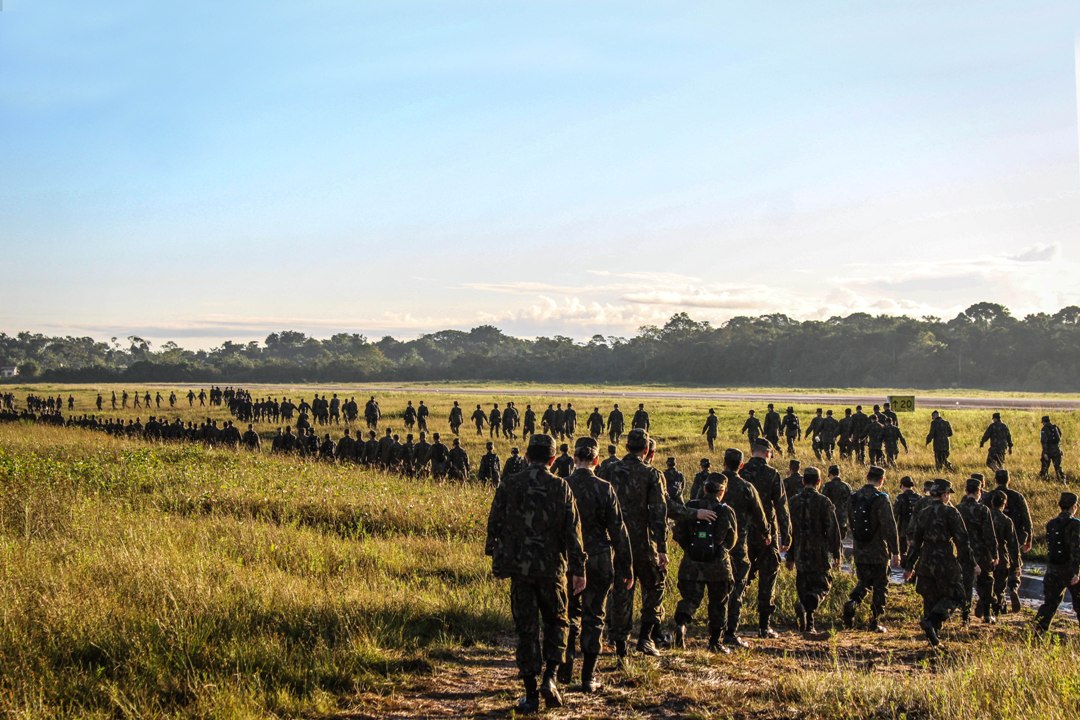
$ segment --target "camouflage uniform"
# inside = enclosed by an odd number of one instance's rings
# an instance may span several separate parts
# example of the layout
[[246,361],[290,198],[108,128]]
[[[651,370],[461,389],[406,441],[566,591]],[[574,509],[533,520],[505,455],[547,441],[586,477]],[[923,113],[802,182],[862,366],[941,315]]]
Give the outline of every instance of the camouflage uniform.
[[[707,496],[689,502],[690,509],[702,508],[714,511],[717,515],[713,531],[716,542],[716,557],[710,562],[696,562],[685,552],[678,570],[678,586],[680,597],[675,613],[675,624],[683,626],[690,624],[708,590],[708,625],[712,642],[716,642],[726,628],[728,599],[732,588],[732,570],[729,551],[734,547],[738,533],[735,514],[730,507],[717,500],[715,496]],[[674,536],[685,551],[689,549],[694,520],[684,519],[677,524]]]
[[1065,478],[1062,468],[1062,454],[1060,446],[1062,435],[1059,427],[1046,421],[1040,431],[1040,439],[1042,451],[1040,461],[1041,465],[1039,476],[1043,479],[1049,479],[1049,469],[1052,463],[1058,480],[1064,482]]
[[752,446],[754,442],[762,433],[762,426],[760,421],[754,416],[748,416],[742,427],[741,432],[746,434],[749,444]]
[[865,454],[867,438],[867,432],[870,422],[870,418],[860,410],[851,415],[849,445],[854,454],[857,461],[861,463],[865,463]]
[[774,593],[780,565],[780,546],[786,547],[791,544],[791,524],[788,509],[788,500],[784,484],[778,471],[767,463],[764,457],[751,457],[740,470],[740,475],[752,484],[757,492],[766,520],[771,541],[767,546],[761,543],[750,543],[755,547],[751,559],[751,577],[756,575],[758,579],[758,601],[759,627],[762,633],[767,633],[771,616],[775,610]]
[[916,577],[916,590],[923,598],[923,621],[938,631],[952,610],[963,606],[965,600],[961,565],[971,562],[969,536],[959,511],[950,504],[934,501],[915,518],[915,528],[909,553],[904,566],[906,570],[914,570]]
[[[568,623],[566,576],[585,576],[587,558],[582,543],[580,520],[573,494],[565,481],[552,475],[542,463],[533,463],[524,471],[506,478],[496,490],[489,515],[485,552],[493,558],[493,572],[497,578],[511,578],[511,608],[518,637],[516,659],[521,678],[535,678],[542,671],[544,663],[557,664],[564,658]],[[541,647],[540,620],[543,624],[543,643]]]
[[872,589],[871,612],[875,619],[882,615],[886,604],[890,556],[899,554],[898,536],[889,495],[873,485],[867,484],[853,494],[847,506],[848,526],[852,526],[854,519],[854,509],[857,502],[870,501],[873,534],[869,540],[864,541],[854,538],[853,547],[857,583],[849,596],[849,608],[859,604]]
[[899,537],[900,556],[906,556],[910,533],[913,529],[913,522],[916,506],[921,497],[911,488],[906,488],[899,493],[894,502],[893,511]]
[[991,508],[991,514],[994,524],[995,536],[998,544],[997,551],[999,561],[993,570],[993,583],[991,609],[991,613],[1000,612],[1004,606],[1004,594],[1008,586],[1010,578],[1015,577],[1020,571],[1021,562],[1020,557],[1020,548],[1013,521],[999,509]]
[[1073,607],[1080,619],[1080,586],[1069,584],[1074,576],[1080,571],[1080,519],[1075,518],[1066,510],[1047,523],[1047,535],[1049,540],[1056,533],[1061,535],[1063,555],[1057,562],[1048,561],[1044,578],[1044,601],[1037,612],[1036,622],[1038,629],[1044,632],[1048,630],[1054,616],[1064,597],[1065,591],[1069,591]]
[[[966,495],[957,506],[969,535],[970,556],[966,562],[962,562],[962,577],[964,593],[961,611],[966,619],[970,611],[971,597],[973,588],[977,590],[978,602],[976,606],[976,617],[985,617],[990,610],[993,588],[993,566],[997,556],[997,541],[994,532],[994,523],[990,509]],[[981,570],[977,576],[975,571],[976,565]]]
[[842,539],[848,535],[848,509],[851,496],[853,492],[852,487],[838,476],[833,476],[822,486],[821,493],[830,500],[834,507]]
[[781,417],[777,411],[770,409],[766,414],[763,425],[763,433],[765,437],[773,446],[777,452],[782,452],[779,443],[779,437],[781,422]]
[[818,410],[814,417],[810,421],[807,426],[805,433],[804,438],[811,438],[812,448],[816,458],[820,460],[822,456],[822,449],[820,434],[821,426],[824,420],[821,410]]
[[987,456],[986,465],[994,470],[1004,467],[1006,453],[1011,452],[1013,445],[1010,431],[1007,425],[1000,421],[1000,419],[995,419],[987,428],[980,442],[981,448],[989,441],[990,445]]
[[744,594],[749,581],[750,558],[755,556],[769,534],[770,530],[760,498],[753,484],[741,478],[736,472],[725,469],[723,473],[727,478],[727,488],[724,502],[734,511],[736,518],[737,538],[730,554],[733,577],[733,586],[728,605],[726,636],[733,637],[737,634]]
[[784,483],[785,493],[789,501],[801,492],[804,485],[803,479],[803,475],[795,471],[784,479]]
[[831,588],[832,577],[831,570],[833,561],[842,559],[841,535],[833,504],[813,486],[804,486],[800,493],[791,499],[792,543],[787,555],[788,561],[794,563],[796,571],[796,586],[798,601],[806,615],[809,626],[813,628],[813,615]]
[[932,420],[926,440],[926,444],[933,443],[933,449],[935,461],[935,468],[939,470],[953,467],[949,461],[951,439],[953,432],[950,423],[940,416]]
[[498,485],[500,481],[500,459],[496,453],[492,450],[488,450],[481,458],[479,465],[477,476],[477,480],[494,485]]
[[714,413],[710,413],[707,417],[702,430],[702,434],[706,435],[707,443],[710,450],[714,450],[714,444],[718,434],[718,421],[719,419]]
[[781,428],[784,432],[787,446],[788,455],[796,453],[794,443],[798,439],[801,428],[799,418],[792,412],[788,412],[783,418],[781,424]]
[[1000,486],[992,492],[984,495],[983,502],[992,506],[992,493],[1004,493],[1006,497],[1006,505],[1003,512],[1012,521],[1016,536],[1021,550],[1015,572],[1006,578],[1007,589],[1011,597],[1016,598],[1020,582],[1020,572],[1023,566],[1022,550],[1031,541],[1033,527],[1027,502],[1023,495],[1019,492],[1010,488]]

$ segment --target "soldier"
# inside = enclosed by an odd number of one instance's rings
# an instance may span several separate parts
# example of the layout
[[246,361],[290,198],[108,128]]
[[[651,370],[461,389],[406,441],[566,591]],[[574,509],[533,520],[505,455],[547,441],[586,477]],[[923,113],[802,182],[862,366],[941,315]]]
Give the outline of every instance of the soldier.
[[482,435],[484,425],[487,421],[487,416],[482,409],[480,404],[477,404],[475,410],[470,418],[474,422],[476,429],[476,435]]
[[952,470],[953,466],[949,461],[951,438],[953,433],[951,424],[941,416],[936,409],[932,414],[932,418],[926,440],[926,445],[933,443],[933,448],[936,470]]
[[799,438],[801,426],[798,417],[795,415],[793,407],[789,406],[785,415],[781,423],[781,430],[783,430],[787,444],[788,454],[794,455],[795,451],[795,441]]
[[870,419],[866,414],[862,412],[862,406],[857,404],[855,413],[851,416],[849,444],[857,461],[864,464],[866,460],[865,453],[868,427],[870,423]]
[[881,410],[881,415],[889,419],[893,425],[899,426],[897,414],[891,409],[891,402],[884,402],[882,412]]
[[[741,433],[746,434],[751,447],[754,442],[762,433],[762,426],[760,421],[755,416],[755,410],[748,410],[748,416],[741,429]],[[711,444],[709,449],[712,450]]]
[[260,451],[260,439],[258,434],[253,429],[253,425],[249,423],[247,430],[242,437],[242,441],[245,447],[250,450],[256,452]]
[[502,414],[499,409],[498,404],[493,404],[493,408],[488,415],[489,437],[498,437],[500,434],[502,426]]
[[519,454],[519,449],[516,447],[512,447],[510,453],[510,457],[508,457],[502,471],[502,477],[507,477],[526,468],[525,460]]
[[674,537],[684,551],[678,574],[678,587],[680,596],[675,615],[675,646],[686,648],[686,626],[691,622],[707,591],[709,595],[708,606],[709,651],[716,653],[731,652],[720,642],[726,626],[728,603],[733,581],[729,552],[734,547],[738,535],[735,514],[730,507],[722,503],[728,478],[718,473],[711,473],[703,485],[703,497],[689,501],[689,507],[695,509],[702,508],[714,512],[717,517],[714,521],[683,520],[676,524]]
[[965,601],[961,566],[970,562],[971,553],[968,533],[959,511],[948,502],[953,490],[948,480],[936,479],[931,489],[932,503],[915,518],[915,529],[905,566],[905,581],[916,576],[916,591],[923,597],[923,614],[920,625],[932,647],[940,643],[939,633],[943,622],[947,620],[952,610],[962,606]]
[[420,400],[417,410],[417,422],[418,430],[422,433],[427,432],[428,428],[428,418],[430,413],[429,409],[425,404],[423,400]]
[[993,591],[992,601],[984,619],[988,623],[995,623],[997,614],[1005,610],[1004,595],[1011,577],[1020,578],[1020,547],[1012,520],[1002,512],[1007,502],[1007,496],[1003,493],[990,493],[990,504],[996,538],[998,545],[998,562],[993,571]]
[[618,448],[614,445],[607,446],[608,456],[604,461],[602,461],[597,471],[597,475],[604,479],[608,479],[608,473],[611,467],[619,461],[617,453]]
[[599,412],[598,407],[594,407],[593,411],[589,416],[587,420],[587,426],[591,437],[598,439],[603,432],[604,428],[604,421],[602,416]]
[[583,660],[581,689],[587,693],[597,693],[601,688],[594,675],[605,625],[605,611],[608,595],[614,582],[629,590],[634,585],[630,539],[624,524],[621,510],[615,491],[609,483],[593,474],[598,462],[598,448],[595,438],[585,437],[577,440],[574,453],[575,469],[566,481],[574,496],[580,517],[583,542],[587,558],[587,582],[584,592],[569,598],[569,636],[565,658],[557,674],[558,681],[568,685],[572,680],[576,646],[579,633]]
[[992,514],[990,508],[980,502],[982,494],[982,479],[971,478],[966,481],[965,496],[957,506],[969,536],[970,557],[961,563],[963,588],[964,592],[961,607],[963,625],[969,624],[972,589],[977,591],[976,617],[986,618],[992,601],[993,585],[993,568],[998,563],[997,545]]
[[780,446],[780,433],[781,419],[779,413],[776,412],[772,403],[768,403],[767,410],[763,426],[763,433],[773,446],[776,452],[782,453]]
[[801,461],[792,458],[789,462],[789,474],[784,480],[785,493],[789,499],[799,494],[802,490],[804,483],[803,475],[800,473],[801,465]]
[[464,421],[463,412],[459,405],[458,401],[454,401],[453,406],[449,414],[448,423],[454,435],[459,435],[459,430]]
[[841,459],[850,459],[852,450],[851,439],[851,435],[852,413],[850,408],[846,408],[844,417],[839,420],[837,430],[838,448]]
[[1066,477],[1062,470],[1062,454],[1060,446],[1062,435],[1060,428],[1051,422],[1049,416],[1043,416],[1040,437],[1042,450],[1041,457],[1040,479],[1049,480],[1049,468],[1052,462],[1054,467],[1057,480],[1063,483],[1066,482]]
[[607,420],[607,429],[610,442],[616,445],[619,443],[621,436],[624,431],[624,417],[619,408],[618,404],[614,404],[613,410],[609,414]]
[[[511,578],[511,606],[517,634],[516,662],[525,687],[525,696],[515,707],[521,713],[537,712],[541,693],[548,708],[560,707],[562,702],[555,680],[556,671],[564,658],[567,636],[567,576],[574,596],[585,590],[586,561],[577,506],[569,486],[547,470],[555,457],[555,442],[548,436],[533,435],[527,448],[528,468],[505,479],[496,490],[489,515],[485,553],[493,558],[493,575]],[[543,671],[541,686],[537,688],[537,676]],[[539,628],[543,623],[543,646]]]
[[565,438],[565,412],[562,407],[562,403],[558,403],[551,417],[550,428],[555,436],[556,434],[560,440]]
[[689,495],[689,499],[697,499],[703,496],[704,490],[704,484],[711,473],[711,461],[707,458],[702,458],[699,462],[700,471],[695,476],[692,483]]
[[830,570],[841,566],[842,556],[841,536],[834,506],[819,490],[821,482],[817,467],[808,467],[802,477],[804,488],[790,500],[793,531],[791,547],[787,554],[787,567],[796,571],[796,585],[797,597],[795,605],[796,624],[799,630],[811,633],[816,632],[814,614],[831,589],[832,576]]
[[1008,426],[1001,421],[1001,416],[998,411],[992,414],[992,422],[985,431],[980,442],[980,448],[984,447],[989,440],[990,446],[987,456],[986,465],[991,469],[996,471],[1004,467],[1006,450],[1011,456],[1013,448],[1012,438]]
[[381,409],[374,396],[370,396],[365,406],[365,419],[369,429],[377,429],[379,421],[381,418]]
[[885,465],[885,456],[883,452],[884,433],[884,426],[881,421],[883,416],[876,412],[869,417],[866,433],[866,438],[869,451],[869,462],[873,465]]
[[648,412],[644,408],[644,404],[639,404],[637,411],[634,414],[632,420],[632,429],[644,429],[647,433],[650,429],[650,421]]
[[574,460],[569,454],[569,447],[567,443],[562,443],[559,449],[561,454],[557,457],[552,466],[552,472],[560,478],[567,478],[572,473],[574,466]]
[[893,511],[898,531],[901,560],[906,556],[910,533],[913,529],[912,522],[916,505],[920,497],[914,490],[914,480],[909,476],[903,476],[900,481],[901,491],[897,496],[893,506]]
[[749,543],[755,552],[751,559],[751,577],[756,575],[758,579],[758,598],[759,638],[770,638],[778,636],[770,626],[770,619],[775,610],[774,595],[782,554],[787,551],[791,543],[791,528],[786,491],[779,472],[768,463],[771,447],[767,440],[759,439],[754,445],[751,458],[741,469],[740,476],[751,483],[757,492],[766,520],[770,542],[763,545],[757,542]]
[[523,419],[523,439],[528,437],[535,433],[536,423],[536,417],[535,412],[531,409],[531,404],[527,404]]
[[329,433],[326,433],[319,449],[319,458],[325,461],[332,462],[336,459],[335,458],[336,445],[332,439]]
[[895,467],[895,462],[899,452],[899,446],[902,445],[906,454],[908,451],[908,446],[905,438],[899,428],[892,419],[886,416],[887,423],[884,427],[883,432],[883,441],[885,453],[885,460],[890,467]]
[[675,457],[668,457],[666,463],[666,467],[663,473],[665,481],[665,485],[669,501],[682,502],[683,491],[685,486],[685,477],[677,468],[677,462]]
[[[195,398],[195,394],[193,390],[189,389],[189,391],[187,394],[187,398],[189,402],[189,407],[193,407],[193,403]],[[113,407],[115,410],[115,391],[113,394]]]
[[478,470],[478,480],[496,486],[500,483],[500,460],[498,456],[494,451],[493,442],[486,442],[486,452],[481,458]]
[[1019,612],[1021,605],[1018,591],[1022,566],[1022,554],[1031,551],[1033,527],[1026,498],[1019,492],[1009,487],[1010,475],[1008,470],[1000,469],[995,474],[996,491],[989,494],[1001,493],[1006,495],[1006,503],[1003,511],[1013,522],[1014,527],[1021,549],[1021,554],[1018,564],[1016,574],[1008,577],[1007,586],[1011,611],[1015,613]]
[[403,413],[403,421],[407,430],[410,431],[414,428],[417,418],[417,412],[413,405],[411,400],[407,401],[407,406]]
[[541,428],[546,433],[550,433],[553,437],[556,435],[555,420],[555,413],[554,404],[549,403],[548,407],[543,413],[541,417]]
[[576,432],[577,414],[571,403],[568,402],[564,415],[563,424],[563,429],[566,436],[573,438]]
[[702,434],[706,435],[707,443],[711,453],[714,449],[714,443],[718,434],[718,418],[713,408],[710,409],[702,430]]
[[99,413],[102,410],[103,398],[100,392],[98,392],[96,400],[96,408]]
[[833,417],[833,412],[831,409],[826,411],[826,415],[821,424],[818,432],[820,448],[826,459],[832,460],[840,425],[838,421]]
[[768,523],[759,497],[754,485],[740,477],[738,473],[743,457],[742,451],[732,448],[725,451],[723,475],[727,478],[726,501],[736,515],[737,531],[736,542],[730,553],[733,576],[733,585],[728,604],[727,623],[723,640],[725,645],[745,648],[749,645],[738,636],[738,630],[744,594],[749,581],[750,559],[756,557],[772,541]]
[[346,427],[342,438],[338,441],[335,456],[341,460],[355,460],[356,452],[356,443],[351,436],[349,428]]
[[[627,435],[627,455],[609,468],[608,477],[617,494],[631,542],[636,583],[641,593],[641,626],[637,649],[644,654],[655,656],[660,654],[652,639],[653,628],[659,624],[664,587],[661,578],[667,567],[667,503],[659,472],[644,463],[649,447],[648,433],[641,429],[634,429]],[[617,657],[626,658],[627,644],[632,628],[633,590],[616,584],[612,599],[612,621],[609,635],[614,641]],[[716,513],[703,509],[685,511],[687,515],[694,513],[699,519],[714,520]]]
[[1047,565],[1044,577],[1044,601],[1036,614],[1036,632],[1041,635],[1047,632],[1067,589],[1075,612],[1080,619],[1080,590],[1077,586],[1080,581],[1080,521],[1075,517],[1078,499],[1076,493],[1062,492],[1059,501],[1060,514],[1048,522],[1046,527],[1047,547]]
[[821,460],[822,456],[822,449],[820,432],[821,426],[824,421],[823,408],[817,408],[815,415],[808,424],[804,438],[812,438],[812,449],[815,455],[816,459]]
[[449,475],[451,479],[456,479],[464,482],[469,479],[470,469],[470,464],[468,455],[465,450],[461,447],[459,438],[454,438],[453,445],[448,454],[449,468]]
[[840,478],[839,466],[831,465],[828,469],[829,479],[822,488],[821,492],[833,503],[842,539],[848,535],[849,521],[848,510],[853,490],[851,486]]
[[852,495],[847,507],[848,524],[852,531],[854,541],[853,546],[857,583],[843,609],[843,623],[849,629],[853,628],[856,610],[869,591],[873,591],[871,606],[872,620],[869,629],[882,634],[887,629],[878,621],[886,606],[890,555],[893,566],[898,566],[900,562],[897,532],[889,495],[882,490],[886,473],[880,466],[871,466],[868,471],[865,485]]
[[447,474],[449,457],[449,449],[441,441],[439,433],[433,433],[430,458],[432,477],[438,480],[445,478]]
[[516,440],[516,429],[519,423],[518,413],[512,402],[508,402],[503,412],[502,417],[502,428],[503,436],[510,439]]

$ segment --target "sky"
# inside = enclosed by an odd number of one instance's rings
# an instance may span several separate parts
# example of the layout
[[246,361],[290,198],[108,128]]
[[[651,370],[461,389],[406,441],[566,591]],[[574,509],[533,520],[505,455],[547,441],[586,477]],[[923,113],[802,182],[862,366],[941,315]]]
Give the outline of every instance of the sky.
[[0,331],[146,339],[205,348],[292,328],[323,338],[340,331],[407,338],[435,330],[493,324],[514,335],[631,335],[680,311],[718,324],[734,316],[779,313],[806,320],[860,312],[950,317],[977,301],[1001,302],[1020,316],[1080,303],[1079,2],[780,2],[767,3],[509,2],[202,2],[3,0],[0,20]]

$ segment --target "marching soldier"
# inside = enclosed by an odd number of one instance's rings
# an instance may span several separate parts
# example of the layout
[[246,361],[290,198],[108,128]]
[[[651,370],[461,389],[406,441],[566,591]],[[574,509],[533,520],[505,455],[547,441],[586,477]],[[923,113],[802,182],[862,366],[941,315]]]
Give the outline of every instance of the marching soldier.
[[792,544],[787,554],[787,567],[796,571],[796,584],[797,598],[795,606],[796,621],[799,630],[812,633],[816,631],[814,614],[831,589],[832,576],[831,569],[840,567],[842,559],[841,537],[835,510],[831,502],[818,491],[821,483],[818,468],[808,467],[802,477],[804,487],[795,497],[791,498]]

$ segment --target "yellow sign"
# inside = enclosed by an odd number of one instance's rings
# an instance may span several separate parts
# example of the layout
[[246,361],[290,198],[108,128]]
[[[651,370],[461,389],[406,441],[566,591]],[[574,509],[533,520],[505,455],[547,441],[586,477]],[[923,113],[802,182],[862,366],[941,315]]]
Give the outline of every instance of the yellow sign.
[[901,396],[893,395],[888,398],[892,411],[897,412],[915,412],[915,396]]

